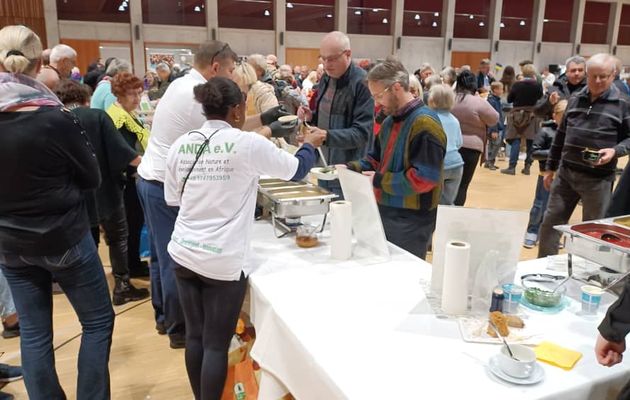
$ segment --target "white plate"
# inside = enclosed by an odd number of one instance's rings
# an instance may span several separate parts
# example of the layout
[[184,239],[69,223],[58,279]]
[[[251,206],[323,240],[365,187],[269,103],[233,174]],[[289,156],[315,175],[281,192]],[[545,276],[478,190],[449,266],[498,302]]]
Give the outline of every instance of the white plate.
[[[479,316],[469,316],[465,317],[459,317],[457,320],[462,339],[466,342],[477,343],[487,343],[500,344],[501,340],[497,337],[490,336],[487,332],[488,318]],[[536,322],[529,318],[527,318],[523,315],[518,315],[525,320],[525,328],[519,328],[509,327],[510,334],[506,338],[509,343],[529,345],[537,345],[542,339],[543,327],[537,326]]]
[[328,181],[338,179],[338,173],[336,169],[331,171],[332,172],[325,173],[321,172],[324,168],[328,168],[326,167],[315,167],[310,170],[310,173],[318,179]]
[[544,379],[545,375],[545,371],[539,363],[536,363],[534,369],[532,373],[529,377],[525,378],[518,378],[508,375],[499,368],[497,356],[496,354],[495,356],[491,357],[488,363],[488,367],[491,372],[496,376],[501,379],[508,382],[519,385],[532,385],[540,382]]

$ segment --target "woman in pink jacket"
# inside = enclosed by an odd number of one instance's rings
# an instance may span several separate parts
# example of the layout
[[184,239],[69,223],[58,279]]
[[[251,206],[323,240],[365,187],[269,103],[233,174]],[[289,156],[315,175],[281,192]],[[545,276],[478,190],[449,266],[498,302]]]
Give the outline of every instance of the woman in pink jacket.
[[457,78],[456,95],[456,103],[451,113],[459,120],[462,132],[463,144],[459,151],[464,161],[463,176],[453,205],[464,206],[468,189],[481,155],[484,151],[484,145],[488,127],[497,124],[499,115],[487,101],[476,94],[477,87],[475,74],[467,70],[463,70]]

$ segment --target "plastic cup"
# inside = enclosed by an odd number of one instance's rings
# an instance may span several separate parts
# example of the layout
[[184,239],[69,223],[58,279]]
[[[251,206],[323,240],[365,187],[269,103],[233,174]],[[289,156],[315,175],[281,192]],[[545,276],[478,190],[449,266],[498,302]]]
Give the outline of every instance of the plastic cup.
[[523,288],[517,285],[513,284],[504,284],[502,287],[504,294],[503,312],[510,314],[517,314],[521,300],[523,293]]
[[590,285],[585,285],[581,287],[581,296],[582,314],[596,314],[600,305],[603,292],[600,288]]

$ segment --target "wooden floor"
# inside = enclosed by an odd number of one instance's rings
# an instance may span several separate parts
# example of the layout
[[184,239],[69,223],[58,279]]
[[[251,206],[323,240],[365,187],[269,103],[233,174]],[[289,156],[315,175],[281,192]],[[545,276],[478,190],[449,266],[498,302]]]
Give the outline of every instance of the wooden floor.
[[[189,388],[184,363],[184,350],[170,350],[167,337],[157,335],[154,326],[153,314],[150,300],[114,308],[117,315],[114,332],[110,363],[112,398],[130,400],[162,400],[193,399],[192,393]],[[520,175],[510,176],[483,168],[478,168],[469,190],[467,206],[474,207],[521,210],[530,210],[537,178],[535,173],[529,176]],[[55,338],[57,369],[62,384],[69,399],[76,398],[77,354],[80,342],[80,326],[64,295],[56,295],[54,299],[54,316]],[[19,347],[19,339],[0,339],[0,350],[5,352],[0,361],[12,364],[20,364]],[[22,380],[5,386],[2,390],[15,395],[17,399],[28,399]],[[522,249],[521,260],[535,258],[537,250]],[[134,280],[139,286],[149,287],[148,281]],[[579,220],[582,211],[578,208],[572,220]],[[106,249],[100,249],[106,264],[107,264]],[[108,277],[111,286],[111,270],[106,267]],[[506,167],[506,161],[497,163],[501,168]],[[537,171],[537,164],[532,171]]]

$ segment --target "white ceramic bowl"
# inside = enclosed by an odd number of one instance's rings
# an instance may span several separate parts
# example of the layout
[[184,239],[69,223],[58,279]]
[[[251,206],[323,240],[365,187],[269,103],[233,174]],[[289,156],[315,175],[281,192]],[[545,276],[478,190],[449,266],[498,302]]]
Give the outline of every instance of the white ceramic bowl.
[[517,378],[528,378],[532,373],[536,365],[536,353],[530,348],[522,345],[514,344],[509,346],[517,360],[516,360],[510,356],[506,346],[502,346],[501,350],[498,356],[498,366],[507,375]]
[[338,173],[336,169],[334,169],[328,172],[323,172],[324,170],[330,168],[328,167],[315,167],[310,170],[310,173],[315,177],[320,180],[328,181],[338,179]]

